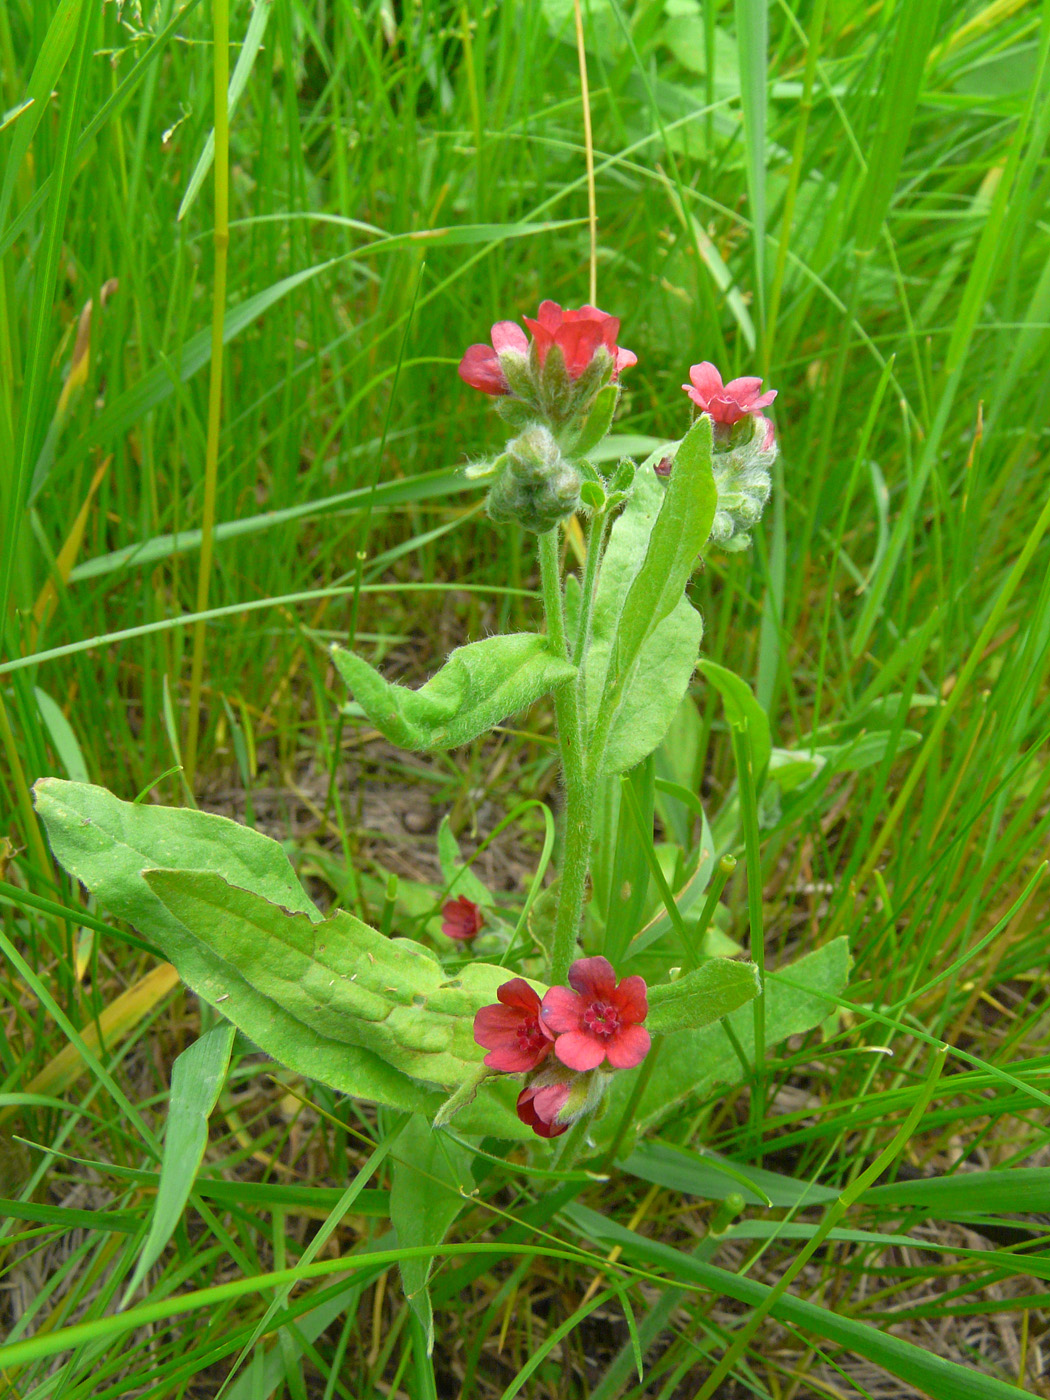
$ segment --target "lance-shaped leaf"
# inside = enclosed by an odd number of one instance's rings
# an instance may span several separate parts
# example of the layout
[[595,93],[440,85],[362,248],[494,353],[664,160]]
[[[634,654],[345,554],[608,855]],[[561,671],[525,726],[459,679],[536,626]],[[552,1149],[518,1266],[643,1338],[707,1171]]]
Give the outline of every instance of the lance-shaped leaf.
[[[395,1148],[390,1197],[390,1212],[400,1248],[425,1245],[438,1249],[467,1200],[475,1184],[470,1173],[470,1155],[446,1134],[436,1131],[419,1115],[411,1117]],[[433,1257],[402,1259],[400,1270],[406,1297],[424,1328],[428,1353],[433,1350],[434,1333],[433,1312],[427,1284],[434,1262]]]
[[217,1008],[260,1048],[295,1071],[354,1096],[382,1103],[399,1110],[433,1112],[440,1106],[441,1096],[427,1090],[372,1052],[314,1034],[304,1038],[289,1012],[260,995],[236,970],[197,940],[166,908],[142,879],[143,869],[163,864],[222,873],[226,878],[314,921],[322,917],[302,888],[281,846],[261,833],[214,814],[121,801],[102,787],[50,778],[39,780],[34,789],[36,807],[45,825],[54,854],[67,871],[87,887],[108,911],[132,924],[158,946],[193,992]]
[[[695,669],[702,632],[702,619],[682,593],[699,551],[691,547],[692,538],[708,535],[716,498],[710,468],[710,436],[702,418],[679,447],[670,483],[666,487],[653,469],[665,452],[659,448],[637,472],[630,499],[613,526],[599,576],[585,670],[588,729],[593,730],[602,705],[614,707],[601,770],[612,773],[628,770],[654,750],[666,734]],[[693,482],[693,497],[685,496],[675,480]],[[686,466],[679,479],[679,464]]]
[[373,725],[392,742],[407,750],[444,750],[462,746],[576,676],[575,666],[551,650],[545,637],[527,632],[489,637],[454,650],[441,670],[417,691],[386,681],[375,668],[352,652],[333,646],[331,657],[355,699]]
[[714,958],[672,982],[648,987],[649,1012],[645,1025],[654,1035],[689,1030],[699,1030],[735,1010],[758,995],[761,988],[757,967],[753,963]]
[[[322,917],[302,888],[280,844],[261,833],[220,816],[187,809],[123,802],[104,788],[47,777],[34,786],[35,801],[55,855],[67,871],[87,887],[107,910],[141,930],[170,960],[191,990],[213,1005],[262,1050],[297,1073],[352,1096],[380,1103],[400,1111],[436,1113],[446,1095],[402,1073],[374,1051],[325,1036],[316,1027],[305,1031],[290,1013],[263,995],[229,963],[191,933],[160,901],[143,879],[142,870],[164,865],[217,873],[238,886],[319,923]],[[517,1083],[511,1080],[486,1086],[456,1121],[462,1131],[518,1139],[531,1138],[531,1130],[519,1122],[513,1109]],[[442,994],[458,1015],[494,999],[492,987],[507,979],[506,971],[472,964],[457,986],[449,983]]]
[[626,595],[615,638],[609,675],[614,687],[620,688],[646,639],[680,602],[686,584],[695,567],[698,555],[708,539],[717,505],[717,492],[711,467],[712,431],[710,418],[701,414],[679,446],[662,503],[650,533],[645,558]]
[[[179,922],[268,1001],[288,1014],[296,1024],[286,1036],[296,1044],[314,1033],[334,1042],[368,1049],[411,1078],[453,1089],[473,1075],[485,1052],[473,1039],[473,1016],[480,1007],[495,1001],[497,988],[509,978],[505,968],[471,962],[460,974],[452,976],[428,949],[406,938],[387,938],[342,909],[318,923],[301,913],[290,912],[209,872],[157,869],[145,872],[146,883]],[[287,1063],[283,1038],[271,1040],[267,1051]]]

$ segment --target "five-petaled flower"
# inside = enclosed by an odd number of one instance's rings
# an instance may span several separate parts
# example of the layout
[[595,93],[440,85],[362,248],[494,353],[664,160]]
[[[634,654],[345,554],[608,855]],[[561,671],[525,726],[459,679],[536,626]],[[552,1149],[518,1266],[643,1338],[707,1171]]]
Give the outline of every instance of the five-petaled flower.
[[557,1116],[564,1107],[570,1095],[570,1085],[565,1082],[541,1087],[536,1085],[528,1086],[522,1090],[517,1099],[516,1108],[518,1118],[540,1136],[549,1139],[564,1133],[570,1125],[557,1122]]
[[[621,320],[589,305],[576,309],[565,309],[548,299],[541,304],[535,319],[523,318],[532,334],[538,364],[541,370],[553,345],[559,346],[570,379],[576,381],[591,364],[600,348],[604,347],[612,360],[612,378],[636,363],[638,358],[630,351],[616,344]],[[512,393],[506,370],[505,357],[524,368],[530,346],[525,332],[514,321],[501,321],[492,326],[490,344],[471,344],[461,359],[458,373],[467,384],[494,398]]]
[[612,1069],[626,1069],[640,1064],[650,1048],[650,1035],[641,1024],[648,1012],[646,984],[641,976],[629,976],[617,985],[615,971],[606,958],[599,956],[577,960],[569,969],[568,978],[571,988],[553,987],[544,995],[540,1024],[555,1037],[554,1050],[558,1059],[572,1070],[581,1071],[595,1069],[606,1061]]
[[541,1000],[533,988],[522,978],[515,978],[499,986],[497,991],[498,1005],[488,1005],[478,1010],[474,1019],[474,1040],[490,1052],[484,1058],[485,1065],[494,1070],[510,1073],[518,1073],[536,1068],[547,1056],[553,1044],[553,1037],[540,1020]]
[[[760,417],[759,410],[771,404],[777,395],[776,389],[760,393],[762,382],[760,378],[747,376],[735,379],[724,385],[719,370],[708,361],[690,367],[689,375],[691,383],[682,386],[694,403],[716,423],[732,425],[749,415]],[[773,429],[770,423],[767,434]]]
[[462,941],[471,941],[477,936],[484,924],[484,917],[480,906],[463,895],[448,901],[441,908],[442,919],[441,930],[447,937]]

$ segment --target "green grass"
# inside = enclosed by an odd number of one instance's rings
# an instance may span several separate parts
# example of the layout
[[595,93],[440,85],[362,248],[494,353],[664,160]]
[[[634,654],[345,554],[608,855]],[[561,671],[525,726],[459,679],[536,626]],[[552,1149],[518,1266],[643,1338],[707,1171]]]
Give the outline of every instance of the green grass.
[[[235,1049],[188,1210],[139,1293],[119,1310],[151,1223],[172,1061],[200,1033],[200,1010],[177,989],[144,982],[123,1019],[105,1016],[157,963],[93,912],[49,858],[27,801],[27,784],[50,772],[181,803],[205,475],[214,252],[211,170],[177,218],[212,128],[211,4],[11,0],[0,17],[0,501],[0,899],[6,955],[0,973],[0,1164],[5,1384],[17,1397],[214,1396],[249,1342],[227,1397],[365,1395],[694,1396],[730,1353],[720,1396],[756,1396],[1048,1394],[1040,1373],[1050,1196],[1046,974],[1048,799],[1050,624],[1046,405],[1050,388],[1048,4],[833,0],[584,0],[598,207],[598,297],[637,354],[617,428],[625,443],[682,433],[688,364],[705,358],[778,387],[779,482],[754,551],[713,558],[694,589],[706,615],[705,654],[751,682],[783,749],[891,734],[877,761],[763,817],[748,854],[764,885],[749,909],[744,854],[725,891],[732,933],[763,925],[770,968],[846,932],[856,960],[846,1002],[826,1035],[769,1049],[760,1119],[742,1089],[697,1101],[660,1139],[778,1172],[776,1204],[719,1213],[737,1183],[691,1155],[673,1171],[628,1157],[600,1187],[478,1157],[478,1196],[458,1222],[433,1277],[438,1344],[431,1359],[398,1285],[384,1165],[358,1176],[395,1125]],[[379,921],[387,872],[434,879],[429,811],[480,841],[525,797],[557,803],[547,710],[454,757],[421,763],[362,742],[322,648],[338,637],[421,678],[462,638],[537,621],[538,575],[525,540],[488,524],[454,469],[499,444],[496,419],[454,373],[460,353],[496,320],[587,299],[588,207],[578,64],[569,0],[360,0],[231,3],[231,70],[250,27],[258,46],[231,118],[226,356],[195,797],[281,835],[319,896],[365,902]],[[701,738],[682,762],[715,827],[737,769],[717,692],[696,681]],[[479,867],[520,893],[537,861],[544,827],[534,811]],[[748,1321],[817,1230],[831,1230],[759,1327]],[[82,307],[94,300],[87,374],[62,396]],[[809,1181],[854,1194],[841,1220],[793,1186]],[[904,1129],[894,1168],[871,1190],[860,1176]],[[633,1311],[646,1357],[639,1384],[624,1307]],[[313,1265],[302,1256],[326,1221],[332,1236]],[[950,1046],[939,1082],[926,1082],[940,1043]],[[286,1283],[304,1280],[255,1335]],[[934,1352],[966,1368],[940,1376]]]

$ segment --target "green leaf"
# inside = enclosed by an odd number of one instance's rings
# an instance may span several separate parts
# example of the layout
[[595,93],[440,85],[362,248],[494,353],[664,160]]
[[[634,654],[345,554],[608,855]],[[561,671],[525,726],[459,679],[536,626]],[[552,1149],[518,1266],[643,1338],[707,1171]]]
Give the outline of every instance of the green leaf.
[[653,1035],[699,1029],[709,1025],[753,999],[762,990],[756,965],[715,957],[673,982],[654,985],[648,989],[649,1012],[645,1024]]
[[696,668],[703,628],[700,615],[684,595],[673,610],[648,637],[638,653],[623,686],[623,697],[612,724],[602,766],[603,773],[619,773],[632,768],[659,746],[670,728]]
[[624,1171],[643,1180],[708,1200],[724,1200],[728,1194],[740,1192],[748,1204],[797,1209],[828,1203],[837,1199],[838,1192],[827,1187],[781,1175],[747,1164],[738,1164],[706,1150],[700,1155],[659,1140],[642,1142],[621,1165]]
[[139,929],[163,950],[190,988],[229,1018],[252,1042],[299,1073],[349,1094],[408,1111],[436,1111],[441,1100],[370,1052],[332,1040],[317,1032],[306,1038],[290,1013],[264,997],[230,965],[221,962],[173,916],[142,879],[142,870],[164,864],[215,872],[241,887],[318,922],[322,917],[302,889],[280,845],[257,831],[210,813],[123,802],[103,788],[46,777],[35,784],[35,801],[57,860],[111,912]]
[[343,679],[371,722],[392,742],[407,750],[444,750],[463,745],[576,676],[575,667],[564,657],[558,657],[549,648],[546,638],[537,634],[521,633],[492,636],[453,651],[440,671],[417,691],[387,682],[371,665],[351,652],[333,646],[332,657]]
[[56,752],[70,778],[75,781],[88,782],[87,764],[72,726],[59,705],[50,695],[39,687],[34,687],[34,693],[39,711]]
[[437,844],[443,879],[450,898],[464,897],[483,907],[492,907],[493,895],[475,874],[470,866],[463,864],[459,847],[446,814],[442,819],[438,832]]
[[727,720],[732,726],[749,729],[756,784],[759,784],[768,765],[772,751],[772,742],[768,717],[745,681],[727,669],[710,660],[702,659],[699,663],[699,669],[721,694]]
[[125,1305],[162,1253],[177,1225],[192,1190],[208,1139],[208,1121],[225,1079],[235,1032],[234,1024],[226,1021],[208,1031],[177,1057],[173,1069],[160,1175],[149,1233],[122,1301]]
[[686,584],[695,567],[699,552],[708,539],[717,504],[717,493],[711,467],[712,435],[711,420],[701,414],[681,442],[659,511],[650,531],[645,558],[625,595],[610,666],[611,695],[617,703],[623,686],[645,641],[680,602]]
[[[669,613],[643,642],[622,680],[619,704],[611,724],[602,771],[615,774],[633,767],[657,747],[670,727],[696,665],[703,625],[699,615],[684,596],[680,596]],[[591,638],[584,666],[588,732],[592,731],[610,682],[610,663],[626,600],[645,563],[653,530],[666,498],[665,486],[652,469],[663,453],[659,448],[637,472],[630,499],[612,527],[596,587]]]
[[[509,978],[506,969],[474,962],[452,977],[430,950],[408,939],[387,937],[340,909],[321,922],[287,910],[210,872],[157,869],[145,872],[145,881],[167,908],[213,956],[216,967],[231,966],[258,994],[290,1015],[292,1023],[262,1048],[286,1064],[299,1045],[319,1035],[332,1042],[371,1051],[386,1067],[430,1084],[453,1088],[472,1076],[484,1053],[473,1039],[473,1016],[480,1007],[495,1001],[497,988]],[[233,1009],[224,1002],[223,1012],[236,1020]]]
[[[744,1072],[721,1022],[698,1030],[678,1032],[672,1046],[667,1045],[634,1111],[634,1125],[640,1133],[660,1123],[687,1097],[708,1095],[717,1084],[736,1084]],[[846,938],[838,938],[785,968],[792,982],[806,987],[806,991],[781,983],[777,973],[767,973],[765,983],[767,1048],[819,1025],[834,1008],[833,998],[840,996],[846,984],[851,963]],[[595,1124],[592,1134],[601,1144],[610,1141],[632,1092],[633,1074],[616,1075],[609,1089],[609,1111]],[[749,1062],[754,1054],[754,1017],[747,1006],[726,1017]]]
[[[399,1247],[440,1246],[474,1186],[468,1153],[446,1134],[431,1128],[424,1118],[414,1114],[403,1131],[395,1148],[390,1197],[390,1212]],[[406,1297],[424,1329],[428,1354],[434,1349],[433,1313],[427,1283],[433,1264],[433,1259],[413,1258],[401,1261],[400,1270]]]

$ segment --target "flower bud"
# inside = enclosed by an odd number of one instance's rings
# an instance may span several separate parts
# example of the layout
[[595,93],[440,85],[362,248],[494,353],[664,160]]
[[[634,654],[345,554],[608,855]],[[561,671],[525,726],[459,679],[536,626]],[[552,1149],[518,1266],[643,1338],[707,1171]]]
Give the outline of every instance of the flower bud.
[[503,460],[503,468],[490,493],[487,504],[488,516],[498,523],[516,521],[532,533],[543,534],[580,507],[581,474],[575,466],[565,460],[553,435],[545,426],[535,424],[508,443]]
[[770,469],[777,456],[777,447],[771,422],[760,415],[749,415],[730,426],[721,444],[716,437],[712,466],[718,501],[710,538],[726,552],[737,552],[746,548],[749,542],[749,531],[760,518],[771,491]]

